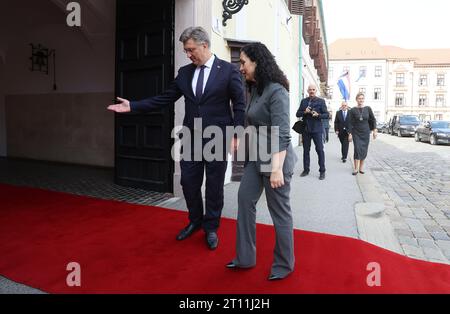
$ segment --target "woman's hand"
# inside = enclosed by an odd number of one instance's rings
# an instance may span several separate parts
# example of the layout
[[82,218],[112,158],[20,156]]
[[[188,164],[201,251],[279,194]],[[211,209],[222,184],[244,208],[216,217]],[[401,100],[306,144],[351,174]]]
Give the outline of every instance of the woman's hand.
[[284,181],[284,176],[282,170],[272,171],[270,178],[271,187],[274,189],[280,188],[280,187],[284,186],[285,182]]
[[349,134],[348,137],[348,141],[351,142],[352,142],[353,138],[352,139],[352,134]]
[[374,130],[373,133],[373,139],[376,140],[377,138],[377,130]]

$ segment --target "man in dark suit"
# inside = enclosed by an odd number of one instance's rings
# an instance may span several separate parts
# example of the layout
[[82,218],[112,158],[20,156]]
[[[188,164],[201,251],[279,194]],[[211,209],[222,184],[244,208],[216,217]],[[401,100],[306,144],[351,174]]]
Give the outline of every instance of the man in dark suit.
[[350,120],[348,106],[347,102],[343,102],[339,111],[337,111],[334,123],[334,129],[341,143],[342,161],[344,164],[347,160],[348,153],[349,147],[348,134],[349,118]]
[[325,159],[323,139],[324,128],[322,123],[322,119],[329,119],[329,114],[324,100],[316,96],[317,89],[314,85],[310,85],[308,88],[309,97],[302,100],[296,116],[303,119],[306,124],[305,130],[302,135],[303,141],[303,171],[301,175],[303,177],[309,175],[310,169],[310,155],[311,141],[313,141],[318,155],[319,163],[320,180],[324,180],[326,171],[325,164]]
[[[186,53],[192,63],[179,69],[178,75],[168,88],[160,95],[139,101],[129,101],[118,97],[119,103],[108,107],[108,109],[119,113],[128,112],[146,112],[173,103],[184,95],[185,101],[185,115],[183,125],[193,132],[199,131],[194,123],[194,119],[202,119],[202,131],[209,126],[219,126],[224,133],[227,126],[244,126],[245,108],[244,90],[241,75],[236,67],[230,63],[221,60],[211,53],[209,36],[202,27],[192,27],[185,30],[180,38]],[[181,160],[181,184],[189,212],[190,223],[177,235],[177,240],[184,240],[202,227],[205,231],[207,246],[213,250],[217,248],[218,242],[217,231],[224,202],[224,182],[227,165],[226,154],[228,150],[228,143],[224,143],[224,157],[220,160],[207,161],[203,156],[198,160],[186,158]],[[204,214],[202,190],[204,172],[206,172],[206,211]],[[237,150],[238,140],[233,137],[230,150]],[[208,143],[204,138],[202,148]],[[234,107],[229,106],[231,100]]]

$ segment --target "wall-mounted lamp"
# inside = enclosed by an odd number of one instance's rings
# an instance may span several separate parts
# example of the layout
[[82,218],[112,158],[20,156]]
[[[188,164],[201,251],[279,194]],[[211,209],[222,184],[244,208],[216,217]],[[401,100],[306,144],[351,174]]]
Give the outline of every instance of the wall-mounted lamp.
[[49,72],[49,60],[48,62],[49,57],[53,57],[53,73],[54,79],[53,86],[53,90],[57,90],[56,79],[56,50],[50,50],[46,48],[39,44],[39,45],[30,44],[32,50],[32,54],[30,58],[32,67],[29,69],[33,72],[37,71],[46,73],[48,76]]

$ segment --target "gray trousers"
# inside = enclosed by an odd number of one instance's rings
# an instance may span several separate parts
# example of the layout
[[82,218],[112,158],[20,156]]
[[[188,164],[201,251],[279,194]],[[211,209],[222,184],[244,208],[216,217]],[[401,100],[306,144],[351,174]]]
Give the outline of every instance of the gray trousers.
[[256,205],[261,195],[264,187],[269,211],[275,228],[276,236],[276,242],[274,252],[274,258],[270,274],[284,277],[294,270],[295,259],[294,254],[293,227],[293,222],[290,204],[290,182],[293,174],[284,176],[285,185],[278,189],[272,189],[270,182],[270,178],[261,174],[258,170],[255,162],[249,162],[245,168],[238,194],[237,242],[236,247],[237,255],[233,261],[238,267],[246,268],[255,266],[256,262]]

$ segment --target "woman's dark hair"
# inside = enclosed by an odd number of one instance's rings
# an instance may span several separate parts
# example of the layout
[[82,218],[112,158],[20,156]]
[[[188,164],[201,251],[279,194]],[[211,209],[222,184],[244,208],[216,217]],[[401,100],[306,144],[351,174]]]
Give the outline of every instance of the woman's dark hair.
[[[274,57],[267,47],[263,44],[258,42],[259,43],[252,43],[245,46],[241,50],[241,52],[244,52],[251,61],[256,63],[255,75],[255,79],[256,83],[254,84],[257,89],[258,94],[261,95],[266,85],[272,82],[280,84],[285,87],[288,92],[289,90],[289,82],[286,76],[279,67],[276,62]],[[252,88],[252,84],[249,84],[249,87]]]

